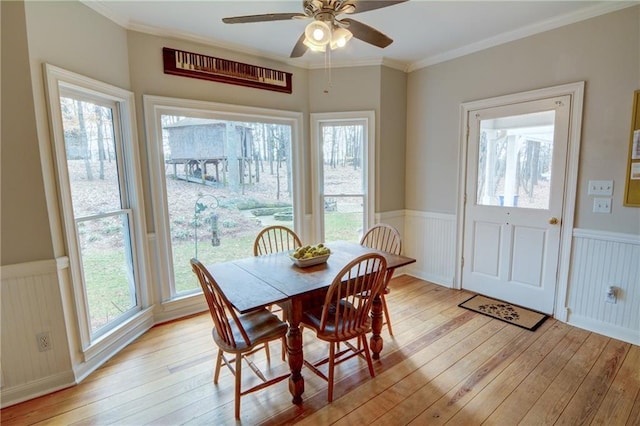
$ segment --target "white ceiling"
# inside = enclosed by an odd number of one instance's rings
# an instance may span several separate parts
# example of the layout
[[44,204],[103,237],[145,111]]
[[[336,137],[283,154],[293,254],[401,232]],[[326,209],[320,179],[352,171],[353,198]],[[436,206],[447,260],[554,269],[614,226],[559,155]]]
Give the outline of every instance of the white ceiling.
[[[395,41],[383,50],[353,38],[343,50],[330,53],[333,67],[382,63],[404,70],[412,70],[517,39],[634,5],[640,1],[457,1],[410,0],[405,3],[349,16],[386,34]],[[175,37],[279,60],[301,67],[315,68],[324,66],[324,54],[309,51],[297,59],[290,59],[289,55],[309,19],[240,24],[225,24],[220,20],[224,17],[272,13],[302,12],[302,0],[223,1],[219,0],[200,1],[134,0],[85,0],[82,2],[125,28],[152,34]]]

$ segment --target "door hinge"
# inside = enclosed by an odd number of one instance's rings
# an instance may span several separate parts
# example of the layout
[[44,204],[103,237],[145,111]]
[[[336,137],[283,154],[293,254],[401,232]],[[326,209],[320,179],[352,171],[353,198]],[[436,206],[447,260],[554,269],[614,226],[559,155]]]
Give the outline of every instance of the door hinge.
[[464,267],[464,257],[462,257],[461,260],[461,267]]

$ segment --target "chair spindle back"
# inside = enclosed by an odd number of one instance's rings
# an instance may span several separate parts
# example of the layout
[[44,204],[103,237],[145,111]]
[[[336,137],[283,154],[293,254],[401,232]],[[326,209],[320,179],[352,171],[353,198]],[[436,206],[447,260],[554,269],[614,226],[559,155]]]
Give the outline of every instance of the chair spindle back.
[[[386,269],[386,261],[383,256],[376,254],[367,254],[354,259],[339,272],[334,279],[326,295],[320,323],[320,331],[325,332],[329,329],[333,329],[336,337],[343,338],[355,337],[363,332],[363,328],[369,328],[369,316],[374,298],[384,289],[384,277]],[[358,295],[367,292],[375,297],[362,298]]]
[[387,224],[380,223],[373,226],[369,229],[361,239],[360,244],[367,247],[399,255],[401,252],[401,238],[399,232],[393,227]]
[[301,240],[293,230],[284,226],[274,225],[265,228],[259,233],[254,242],[254,255],[257,256],[291,250],[295,249],[302,246]]

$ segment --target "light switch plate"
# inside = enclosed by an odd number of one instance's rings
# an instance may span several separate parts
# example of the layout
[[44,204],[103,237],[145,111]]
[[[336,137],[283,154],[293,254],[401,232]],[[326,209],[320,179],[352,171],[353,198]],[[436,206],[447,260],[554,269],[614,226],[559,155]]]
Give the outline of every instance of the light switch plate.
[[589,180],[588,193],[590,195],[609,195],[609,196],[613,195],[613,180]]
[[612,199],[610,198],[594,198],[593,212],[596,213],[611,213],[611,205]]

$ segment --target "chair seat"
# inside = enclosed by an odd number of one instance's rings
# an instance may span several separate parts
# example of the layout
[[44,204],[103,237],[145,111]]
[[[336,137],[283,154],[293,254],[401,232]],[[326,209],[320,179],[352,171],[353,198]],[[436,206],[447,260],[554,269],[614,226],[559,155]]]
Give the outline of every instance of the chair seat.
[[[327,342],[345,340],[356,337],[361,334],[371,332],[371,319],[369,318],[359,327],[352,330],[348,333],[340,333],[339,330],[344,329],[343,324],[344,315],[341,315],[336,324],[335,317],[337,310],[335,304],[331,304],[328,310],[328,318],[327,325],[323,331],[320,326],[322,316],[323,306],[319,306],[304,312],[301,322],[306,326],[312,328],[316,331],[317,337]],[[355,306],[344,300],[340,300],[340,309],[345,310],[355,310]]]
[[239,329],[232,323],[232,327],[234,338],[236,345],[235,347],[226,344],[214,328],[213,333],[213,337],[216,343],[224,350],[231,353],[242,352],[263,342],[270,341],[286,335],[288,328],[288,324],[280,320],[277,316],[266,309],[262,309],[237,316],[250,340],[249,344],[246,344]]

